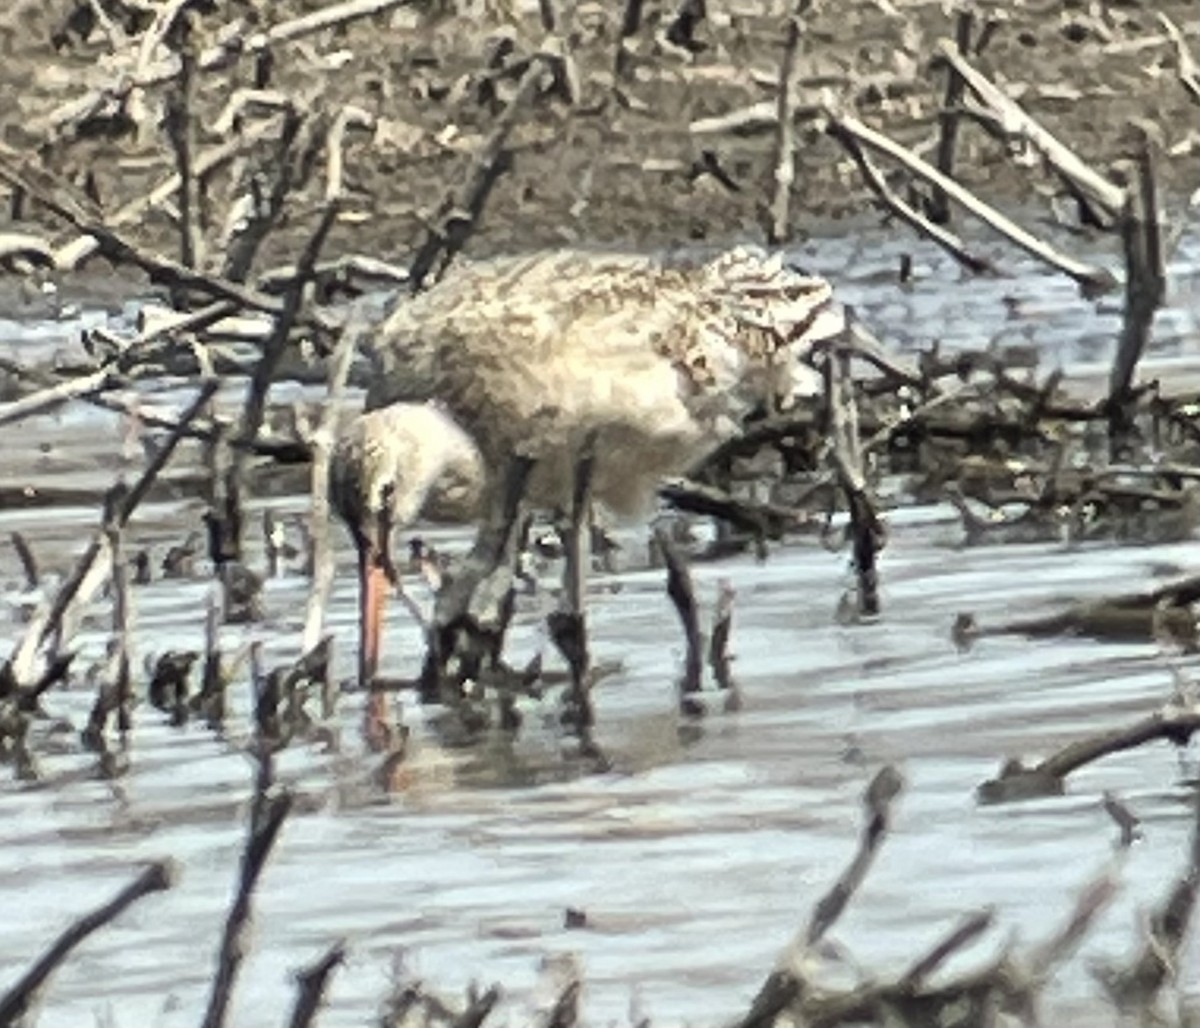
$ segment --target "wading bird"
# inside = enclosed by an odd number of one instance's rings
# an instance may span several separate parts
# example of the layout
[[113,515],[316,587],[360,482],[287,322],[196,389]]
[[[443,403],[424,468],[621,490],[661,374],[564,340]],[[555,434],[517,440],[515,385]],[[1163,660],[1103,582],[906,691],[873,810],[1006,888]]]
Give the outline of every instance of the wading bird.
[[359,651],[358,676],[360,687],[369,689],[364,734],[373,748],[387,748],[391,731],[385,694],[372,688],[377,673],[387,590],[400,583],[391,558],[392,529],[409,524],[422,515],[434,520],[471,521],[477,512],[484,475],[480,454],[470,438],[445,410],[435,403],[398,403],[356,416],[339,436],[330,457],[330,499],[332,508],[347,525],[357,550],[359,593]]
[[561,249],[460,264],[429,290],[399,302],[365,345],[375,370],[366,405],[369,410],[403,400],[436,397],[479,445],[487,471],[478,536],[464,566],[437,598],[426,679],[472,678],[493,641],[480,623],[498,607],[496,579],[513,573],[522,502],[570,512],[566,543],[565,608],[551,619],[551,630],[571,665],[574,687],[570,715],[586,746],[592,719],[583,603],[589,502],[595,497],[619,515],[645,513],[661,476],[678,472],[737,431],[742,417],[756,406],[787,400],[796,386],[800,363],[815,341],[841,332],[843,318],[833,306],[831,286],[758,249],[739,247],[710,259],[678,254],[658,257]]

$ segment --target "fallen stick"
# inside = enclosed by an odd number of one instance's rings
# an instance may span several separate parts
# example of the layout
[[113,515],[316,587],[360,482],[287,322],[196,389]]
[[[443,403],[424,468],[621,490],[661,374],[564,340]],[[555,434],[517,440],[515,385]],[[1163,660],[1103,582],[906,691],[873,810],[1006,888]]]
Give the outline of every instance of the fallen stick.
[[1073,152],[1054,137],[969,63],[953,41],[942,39],[935,46],[936,55],[947,62],[975,94],[999,119],[1006,132],[1027,140],[1062,177],[1070,181],[1111,214],[1119,212],[1125,204],[1125,191],[1094,171]]
[[1195,102],[1200,103],[1200,67],[1194,59],[1180,30],[1168,16],[1160,11],[1156,16],[1176,49],[1177,72],[1181,82]]
[[1109,271],[1073,259],[1035,237],[953,180],[941,174],[938,170],[908,149],[850,115],[826,108],[827,127],[849,135],[864,145],[896,160],[922,179],[942,189],[950,198],[1026,252],[1067,275],[1080,284],[1086,295],[1093,296],[1109,291],[1116,286],[1115,280]]
[[79,378],[60,381],[37,392],[0,406],[0,427],[26,418],[47,412],[75,398],[99,392],[111,386],[117,379],[115,368],[105,366],[90,374]]
[[1200,729],[1200,710],[1168,707],[1129,726],[1083,739],[1070,744],[1051,756],[1032,766],[1027,766],[1015,759],[1006,761],[997,778],[986,781],[977,788],[976,795],[980,804],[992,804],[1045,796],[1061,795],[1064,791],[1066,777],[1081,767],[1114,753],[1134,748],[1159,739],[1167,740],[1178,746],[1185,746],[1196,731]]
[[[686,478],[666,478],[659,483],[658,495],[677,510],[719,518],[728,522],[736,528],[751,534],[757,539],[779,539],[787,532],[809,526],[811,520],[807,512],[778,505],[739,500],[725,490]],[[708,466],[710,462],[706,459],[703,465]]]
[[97,930],[114,920],[133,904],[148,895],[171,888],[177,874],[170,862],[156,862],[147,867],[137,878],[118,893],[112,900],[78,920],[59,937],[51,947],[0,999],[0,1026],[16,1025],[26,1017],[49,978],[77,946]]
[[[957,235],[926,217],[891,189],[883,175],[866,154],[856,138],[850,133],[843,130],[836,122],[830,125],[830,132],[847,150],[858,166],[866,182],[889,209],[919,234],[939,245],[957,261],[973,273],[995,273],[995,266],[985,258],[978,257],[968,251]],[[940,192],[940,196],[944,198],[946,193]]]

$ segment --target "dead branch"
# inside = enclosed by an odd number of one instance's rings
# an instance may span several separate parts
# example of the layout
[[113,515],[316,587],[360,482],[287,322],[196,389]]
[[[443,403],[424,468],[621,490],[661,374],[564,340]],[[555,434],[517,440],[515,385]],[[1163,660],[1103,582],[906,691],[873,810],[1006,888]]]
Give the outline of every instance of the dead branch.
[[[843,131],[838,123],[831,123],[830,132],[850,154],[857,164],[864,179],[888,209],[922,236],[931,240],[941,247],[963,266],[974,273],[995,273],[996,269],[988,259],[972,254],[955,234],[924,215],[894,191],[852,134]],[[938,192],[945,204],[945,192]],[[943,220],[949,220],[948,213]]]
[[170,862],[157,862],[152,864],[110,901],[77,921],[62,934],[51,947],[0,999],[0,1025],[15,1025],[24,1019],[52,974],[66,959],[74,949],[96,931],[114,920],[133,904],[148,895],[171,888],[176,878],[175,868]]
[[525,109],[536,96],[545,64],[540,56],[532,60],[522,76],[516,91],[497,119],[492,131],[472,160],[460,184],[449,192],[433,216],[425,239],[412,258],[409,269],[409,290],[414,294],[424,288],[436,265],[439,269],[435,278],[442,274],[467,241],[481,214],[494,185],[511,165],[511,153],[505,148],[508,138]]
[[[156,28],[160,29],[161,37],[177,55],[180,65],[180,73],[167,98],[164,117],[164,127],[174,150],[179,186],[178,196],[180,247],[180,261],[185,268],[193,269],[198,266],[201,253],[202,235],[197,220],[199,214],[197,184],[194,165],[196,121],[194,114],[196,83],[196,52],[191,21],[196,0],[181,0],[168,6],[160,13],[159,22],[144,38],[139,69],[156,44]],[[179,296],[176,306],[185,306],[185,297]]]
[[[304,302],[305,288],[320,251],[336,219],[340,206],[336,200],[326,204],[317,226],[297,261],[296,277],[285,296],[271,336],[264,345],[262,355],[254,370],[248,390],[238,434],[243,444],[257,436],[265,414],[267,397],[278,365],[289,343],[291,329],[298,317]],[[239,496],[247,462],[247,451],[244,445],[234,451],[228,477],[230,496]],[[228,541],[234,559],[240,559],[241,546],[240,531]]]
[[1197,889],[1200,885],[1200,799],[1193,797],[1193,827],[1188,866],[1176,881],[1163,901],[1150,916],[1144,946],[1128,966],[1121,968],[1106,964],[1094,967],[1093,972],[1121,1013],[1141,1013],[1146,1024],[1158,1022],[1154,1009],[1163,986],[1177,978],[1180,968],[1180,955],[1186,941],[1196,903]]
[[220,1028],[224,1023],[234,984],[246,951],[245,936],[250,920],[252,895],[285,820],[291,809],[293,798],[290,792],[283,791],[263,798],[261,806],[256,802],[253,810],[246,846],[243,853],[237,891],[225,925],[210,997],[201,1028]]
[[768,242],[774,246],[782,245],[790,236],[789,213],[792,187],[795,175],[795,156],[794,127],[791,109],[794,99],[796,58],[803,26],[797,13],[787,18],[783,54],[781,58],[777,87],[775,185],[768,235]]
[[1156,16],[1175,47],[1177,71],[1181,82],[1189,94],[1196,102],[1200,104],[1200,67],[1192,56],[1185,39],[1179,29],[1165,13],[1158,12]]
[[24,536],[18,531],[13,531],[10,535],[11,542],[21,564],[26,581],[27,588],[32,590],[37,588],[40,578],[37,562],[32,550]]
[[1086,264],[1059,252],[1043,241],[1038,239],[953,180],[947,177],[910,150],[870,127],[851,115],[826,109],[827,128],[849,135],[862,144],[896,160],[917,176],[943,190],[945,194],[996,231],[1033,256],[1077,281],[1088,295],[1104,293],[1115,287],[1115,280],[1107,270]]
[[314,964],[297,972],[296,977],[298,988],[298,994],[289,1024],[291,1028],[308,1028],[314,1022],[322,1002],[323,994],[329,978],[333,971],[344,962],[346,954],[346,942],[340,941],[330,947],[322,957]]
[[[31,624],[25,635],[16,648],[12,666],[20,681],[29,676],[37,649],[58,629],[64,615],[92,569],[103,546],[104,532],[102,528],[94,537],[88,548],[76,563],[71,575],[60,588],[49,610]],[[210,380],[202,384],[198,394],[179,418],[180,428],[169,436],[144,470],[142,475],[117,506],[113,524],[123,527],[173,453],[183,434],[183,429],[201,410],[218,388],[218,382]]]
[[966,84],[1000,121],[1007,133],[1027,140],[1062,177],[1072,183],[1111,214],[1115,214],[1123,208],[1125,200],[1124,191],[1091,169],[1074,153],[1054,137],[969,63],[953,41],[942,39],[935,46],[936,55],[948,63]]
[[355,325],[346,328],[330,361],[328,389],[319,424],[308,441],[312,449],[311,492],[309,530],[313,555],[313,579],[307,609],[301,649],[310,650],[319,640],[324,626],[325,612],[334,577],[334,556],[329,534],[329,465],[341,402],[350,365],[356,355],[357,343],[367,327]]
[[806,946],[811,947],[820,941],[838,919],[866,876],[890,825],[891,804],[903,788],[903,779],[897,770],[890,765],[884,767],[875,775],[864,794],[863,801],[867,816],[855,857],[834,886],[817,904],[804,937]]
[[[853,383],[850,376],[849,352],[835,348],[827,354],[827,398],[830,414],[831,457],[849,509],[854,565],[858,582],[857,609],[860,616],[875,617],[879,612],[877,556],[887,537],[875,503],[868,493]],[[853,321],[852,312],[846,311],[847,324]]]
[[79,378],[64,380],[29,395],[0,406],[0,426],[5,425],[52,410],[73,399],[98,393],[110,387],[116,380],[117,374],[114,368],[107,365],[90,374]]
[[1191,737],[1200,727],[1200,711],[1169,706],[1127,727],[1085,738],[1071,744],[1033,766],[1026,766],[1016,759],[1006,761],[997,778],[983,783],[976,789],[979,803],[993,804],[1043,796],[1061,795],[1064,791],[1066,777],[1081,767],[1114,753],[1134,748],[1159,739],[1170,741],[1177,746],[1186,746]]
[[[951,66],[948,73],[942,109],[939,113],[940,133],[936,161],[937,170],[944,176],[953,177],[954,162],[961,117],[959,109],[962,105],[965,82],[961,75]],[[974,14],[969,8],[959,9],[956,18],[956,33],[955,44],[960,54],[965,55],[970,51]],[[935,186],[930,199],[928,220],[937,226],[949,223],[951,210],[948,198],[944,190]]]
[[1125,192],[1125,204],[1122,211],[1121,231],[1126,273],[1124,310],[1122,330],[1110,377],[1108,402],[1110,411],[1110,436],[1114,460],[1124,446],[1131,426],[1128,408],[1130,389],[1136,367],[1148,343],[1155,314],[1165,298],[1166,283],[1157,204],[1154,166],[1147,134],[1142,131],[1138,154],[1134,158],[1135,177]]

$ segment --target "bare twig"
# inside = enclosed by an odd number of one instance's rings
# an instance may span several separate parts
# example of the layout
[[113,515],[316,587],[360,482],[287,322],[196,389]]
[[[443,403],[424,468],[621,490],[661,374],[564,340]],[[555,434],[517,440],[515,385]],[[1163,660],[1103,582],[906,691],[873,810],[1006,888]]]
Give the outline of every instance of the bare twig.
[[246,951],[245,936],[250,918],[252,895],[283,824],[290,811],[293,799],[290,792],[283,791],[264,798],[261,806],[256,802],[252,815],[246,846],[242,856],[238,888],[225,925],[210,997],[201,1028],[222,1028],[236,978]]
[[1058,173],[1081,189],[1086,195],[1111,213],[1118,213],[1125,203],[1124,191],[1091,169],[1074,153],[1056,139],[968,62],[954,41],[943,39],[938,42],[935,49],[938,56],[946,61],[978,97],[1000,120],[1009,133],[1028,140]]
[[314,1022],[322,1001],[324,991],[331,973],[344,962],[346,954],[346,945],[343,940],[332,945],[314,964],[299,971],[296,975],[298,994],[289,1024],[291,1028],[308,1028]]
[[139,877],[119,892],[112,900],[77,921],[61,935],[46,953],[0,999],[0,1025],[15,1025],[25,1016],[50,977],[76,947],[97,930],[114,920],[135,902],[150,894],[168,889],[174,884],[175,870],[169,862],[156,862],[145,869]]
[[847,133],[864,145],[896,160],[921,178],[943,190],[947,196],[1031,255],[1073,278],[1088,294],[1105,292],[1115,287],[1115,280],[1107,270],[1084,263],[1058,251],[1016,224],[953,180],[947,177],[910,150],[848,114],[829,111],[827,117],[829,127],[839,132]]
[[[965,83],[960,73],[951,66],[948,72],[946,88],[942,109],[939,113],[940,131],[936,162],[939,172],[948,177],[953,177],[954,161],[961,116],[960,111]],[[968,8],[958,10],[956,21],[956,45],[960,54],[966,55],[970,50],[974,13]],[[945,191],[935,185],[932,193],[929,206],[929,220],[936,225],[946,225],[950,219],[950,203]]]
[[307,606],[302,649],[311,649],[319,640],[324,626],[325,612],[334,577],[334,561],[329,532],[329,465],[341,402],[350,365],[356,353],[356,346],[366,327],[352,326],[344,331],[331,360],[328,392],[319,423],[309,442],[312,448],[311,493],[309,532],[313,550],[313,579]]
[[[19,679],[31,671],[33,658],[39,648],[57,629],[69,605],[79,591],[104,546],[104,531],[102,528],[94,537],[88,548],[76,563],[71,575],[60,588],[49,610],[32,624],[17,648],[13,664]],[[124,527],[132,513],[145,496],[156,477],[169,460],[183,435],[184,429],[201,410],[218,388],[218,382],[210,380],[202,384],[198,394],[179,418],[179,428],[167,438],[144,470],[142,475],[117,506],[113,522],[119,527]]]
[[787,20],[783,54],[781,60],[777,85],[775,187],[770,219],[768,238],[771,245],[782,245],[790,236],[789,215],[791,192],[795,174],[794,127],[791,110],[794,98],[796,57],[803,27],[798,16],[792,15]]

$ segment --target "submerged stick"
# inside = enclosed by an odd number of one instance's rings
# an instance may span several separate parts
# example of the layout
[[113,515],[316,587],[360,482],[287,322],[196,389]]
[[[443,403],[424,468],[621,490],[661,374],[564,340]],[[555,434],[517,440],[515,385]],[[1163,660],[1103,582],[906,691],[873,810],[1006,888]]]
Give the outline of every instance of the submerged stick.
[[62,934],[51,947],[0,999],[0,1025],[14,1025],[27,1015],[39,993],[55,970],[61,965],[75,948],[97,930],[114,920],[133,904],[146,896],[173,887],[176,872],[171,862],[156,862],[145,869],[140,876],[124,888],[110,901],[77,921]]

